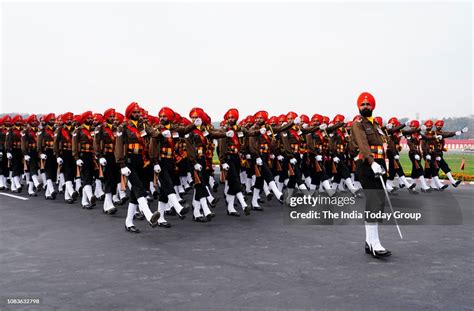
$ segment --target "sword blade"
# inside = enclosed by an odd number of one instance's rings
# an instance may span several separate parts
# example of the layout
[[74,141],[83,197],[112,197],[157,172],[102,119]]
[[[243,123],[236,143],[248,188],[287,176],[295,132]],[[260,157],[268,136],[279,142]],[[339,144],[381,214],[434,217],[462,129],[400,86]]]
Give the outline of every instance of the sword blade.
[[[392,215],[394,215],[394,211],[392,206],[391,201],[389,197],[388,192],[385,185],[382,175],[379,175],[380,180],[382,184],[382,186],[384,190],[385,195],[392,213]],[[403,237],[399,226],[397,221],[395,217],[393,218],[397,228],[399,234],[401,239],[403,239]]]

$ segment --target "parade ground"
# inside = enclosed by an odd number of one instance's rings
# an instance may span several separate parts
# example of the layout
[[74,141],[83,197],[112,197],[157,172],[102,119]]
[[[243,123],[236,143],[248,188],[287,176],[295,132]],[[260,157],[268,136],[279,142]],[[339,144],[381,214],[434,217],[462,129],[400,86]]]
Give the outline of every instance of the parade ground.
[[[404,310],[432,309],[473,310],[473,228],[472,224],[474,185],[463,185],[456,189],[450,187],[443,193],[419,194],[439,197],[433,208],[449,208],[454,198],[461,207],[463,225],[402,225],[404,240],[400,239],[394,226],[380,226],[382,244],[393,252],[392,256],[382,260],[364,254],[364,226],[283,225],[284,207],[274,200],[265,203],[265,211],[238,218],[227,216],[222,197],[214,211],[217,215],[212,221],[204,224],[193,222],[190,214],[182,221],[175,217],[167,217],[174,227],[152,229],[143,221],[134,221],[142,231],[139,235],[124,231],[125,203],[114,216],[103,215],[100,201],[94,210],[83,210],[78,203],[72,205],[64,204],[60,195],[56,201],[46,201],[41,197],[31,198],[23,193],[19,195],[24,200],[0,194],[0,289],[0,310],[84,310],[88,309],[161,310]],[[41,299],[38,305],[8,305],[7,301],[14,298]],[[399,196],[409,196],[408,192],[400,192]]]

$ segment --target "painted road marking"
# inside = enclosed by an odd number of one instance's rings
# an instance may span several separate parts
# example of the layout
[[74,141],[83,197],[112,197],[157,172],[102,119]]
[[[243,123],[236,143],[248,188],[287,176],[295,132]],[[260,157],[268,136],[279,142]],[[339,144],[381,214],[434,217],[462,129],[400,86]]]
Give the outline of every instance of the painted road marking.
[[29,198],[27,198],[23,197],[10,194],[4,193],[0,193],[0,195],[8,196],[11,197],[22,200],[29,200]]

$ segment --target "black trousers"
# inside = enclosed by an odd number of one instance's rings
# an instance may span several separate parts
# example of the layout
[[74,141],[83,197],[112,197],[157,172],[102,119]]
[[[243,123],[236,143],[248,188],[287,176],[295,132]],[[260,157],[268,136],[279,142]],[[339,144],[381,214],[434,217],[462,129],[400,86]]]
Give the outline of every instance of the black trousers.
[[289,168],[290,164],[294,172],[294,174],[293,175],[289,176],[289,180],[287,186],[289,189],[293,189],[297,186],[296,185],[300,186],[299,185],[303,184],[302,178],[302,174],[300,166],[301,166],[301,158],[300,158],[299,154],[295,154],[294,157],[297,161],[296,165],[292,165],[289,161],[289,159],[284,161],[285,168]]
[[339,154],[334,155],[338,157],[340,161],[337,163],[335,163],[336,168],[337,172],[334,176],[334,181],[335,183],[339,183],[342,177],[344,180],[351,177],[351,173],[348,167],[345,162],[345,155],[340,153],[337,153]]
[[174,183],[172,175],[175,175],[179,179],[175,171],[175,164],[173,159],[162,158],[159,163],[161,168],[161,172],[159,174],[160,188],[161,186],[159,201],[167,203],[169,194],[175,193],[174,188]]
[[[209,175],[209,171],[205,169],[206,167],[206,161],[205,157],[197,157],[197,162],[202,166],[202,170],[200,171],[195,171],[193,167],[192,172],[192,174],[196,192],[195,195],[195,200],[199,200],[206,197],[210,195],[206,187],[208,185]],[[195,177],[196,173],[199,180],[195,180],[197,179]]]
[[[311,184],[316,185],[320,185],[324,180],[328,180],[330,178],[327,174],[326,172],[326,168],[323,161],[318,161],[318,163],[314,157],[314,156],[310,159],[311,163],[311,171],[310,169]],[[317,170],[316,166],[316,162],[321,170],[319,171]]]
[[84,152],[80,154],[80,159],[84,162],[81,168],[80,167],[81,173],[81,177],[84,184],[85,185],[92,185],[93,181],[94,173],[94,165],[93,161],[94,161],[92,152]]
[[3,154],[0,158],[0,175],[2,175],[7,176],[9,173],[8,164],[8,160],[6,156],[6,151],[2,149],[1,151]]
[[132,187],[130,193],[130,198],[129,196],[130,203],[134,204],[138,204],[137,199],[141,197],[145,197],[146,193],[143,182],[144,178],[144,170],[143,166],[144,164],[142,156],[139,154],[129,154],[127,159],[126,166],[131,170],[131,174],[127,177]]
[[36,150],[31,150],[27,153],[30,157],[30,159],[27,166],[28,168],[28,172],[30,173],[30,177],[29,181],[32,181],[31,177],[32,175],[36,175],[38,174],[39,164],[39,159],[38,154]]
[[409,155],[409,157],[412,163],[412,166],[411,177],[415,179],[420,177],[424,175],[424,172],[421,160],[416,160],[415,157],[415,153],[410,152]]
[[12,155],[11,163],[12,177],[19,176],[23,173],[23,156],[22,152],[20,148],[14,148],[11,153]]
[[451,170],[448,165],[444,159],[443,154],[439,154],[441,155],[437,155],[442,159],[439,161],[437,161],[439,169],[438,170],[438,174],[440,168],[445,174],[449,172],[451,172]]
[[[397,175],[400,177],[405,175],[402,167],[399,161],[400,160],[398,160],[394,158],[396,154],[390,151],[387,151],[387,157],[389,162],[388,177],[389,180],[394,180],[395,176]],[[399,168],[395,168],[395,163],[398,167]]]
[[240,159],[238,154],[228,154],[226,157],[226,162],[229,166],[229,170],[227,172],[228,190],[228,194],[231,195],[235,195],[240,192],[241,192],[240,175],[241,167]]
[[77,168],[75,159],[72,155],[72,151],[68,150],[63,150],[60,156],[63,160],[62,169],[62,171],[64,175],[65,181],[74,181],[74,180],[76,176],[76,168]]
[[44,153],[45,155],[46,153],[47,158],[45,161],[45,174],[47,179],[51,179],[54,183],[57,177],[57,161],[52,149],[46,149]]
[[[368,211],[374,213],[381,211],[382,212],[384,211],[385,199],[385,194],[379,177],[376,177],[370,165],[366,161],[358,160],[356,162],[356,173],[363,188],[366,200],[365,211]],[[382,219],[373,218],[369,216],[365,215],[365,220],[368,222],[382,222]],[[378,164],[385,168],[385,163],[384,159],[374,159]],[[384,183],[387,177],[384,174]]]
[[106,158],[107,163],[103,170],[104,180],[104,189],[105,193],[112,193],[114,196],[116,193],[117,185],[120,181],[120,174],[119,167],[116,162],[115,159],[114,153],[110,152],[104,155],[105,160]]
[[267,154],[262,154],[261,157],[263,163],[261,166],[257,166],[257,168],[260,172],[260,176],[256,178],[255,184],[254,188],[261,190],[263,189],[264,182],[265,180],[268,184],[273,180],[273,176],[267,164],[269,159],[269,155]]

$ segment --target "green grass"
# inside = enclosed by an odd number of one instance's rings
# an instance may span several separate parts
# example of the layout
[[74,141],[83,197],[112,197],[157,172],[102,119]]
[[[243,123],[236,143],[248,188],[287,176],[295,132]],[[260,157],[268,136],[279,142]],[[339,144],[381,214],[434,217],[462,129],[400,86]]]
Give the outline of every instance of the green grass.
[[[474,181],[474,154],[450,153],[449,152],[444,155],[445,162],[446,161],[451,169],[454,176],[458,175],[463,174],[466,180]],[[412,165],[407,152],[402,152],[400,155],[400,163],[401,163],[406,175],[410,177],[411,169]],[[464,172],[460,171],[460,166],[463,156],[465,160],[465,165]],[[220,164],[216,153],[214,153],[213,162],[215,164]],[[440,177],[445,178],[444,174],[440,169]],[[423,166],[425,161],[422,161]]]

